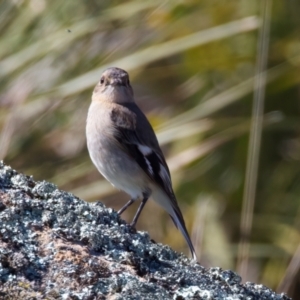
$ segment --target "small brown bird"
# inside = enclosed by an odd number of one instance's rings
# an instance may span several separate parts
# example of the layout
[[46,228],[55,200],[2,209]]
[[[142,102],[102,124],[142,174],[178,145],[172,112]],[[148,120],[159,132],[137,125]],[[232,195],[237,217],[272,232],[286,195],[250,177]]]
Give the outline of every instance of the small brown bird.
[[129,202],[117,212],[121,215],[135,200],[143,199],[131,224],[135,226],[142,210],[150,196],[169,213],[176,226],[182,233],[192,253],[193,259],[197,260],[194,248],[186,228],[184,220],[173,191],[169,170],[153,129],[145,116],[135,103],[132,88],[129,81],[129,76],[127,72],[118,68],[113,67],[107,69],[102,75],[93,92],[91,105],[88,112],[86,130],[88,151],[93,162],[101,174],[114,186],[118,189],[124,191],[131,196]]

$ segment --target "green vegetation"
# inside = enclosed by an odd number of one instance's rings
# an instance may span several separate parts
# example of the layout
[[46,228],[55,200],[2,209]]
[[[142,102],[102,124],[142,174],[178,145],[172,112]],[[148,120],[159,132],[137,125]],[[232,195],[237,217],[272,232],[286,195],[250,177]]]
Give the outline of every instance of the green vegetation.
[[[18,170],[34,176],[36,180],[48,180],[88,201],[100,200],[118,210],[128,199],[127,195],[119,194],[99,175],[89,159],[85,143],[85,121],[92,91],[102,72],[108,65],[123,68],[129,72],[137,101],[155,128],[168,160],[176,194],[202,263],[206,266],[217,266],[237,270],[238,250],[241,239],[240,228],[253,100],[256,65],[259,55],[258,38],[264,18],[262,4],[271,0],[257,1],[226,0],[112,1],[91,0],[87,1],[5,0],[0,2],[0,158]],[[300,5],[297,1],[273,1],[271,11],[268,55],[265,59],[267,70],[261,145],[258,150],[259,158],[258,176],[250,238],[249,264],[245,279],[263,283],[276,289],[285,276],[291,276],[288,266],[295,254],[300,240],[300,152],[299,127]],[[149,231],[154,240],[165,243],[188,254],[186,244],[168,216],[152,203],[148,203],[137,228]],[[124,217],[129,222],[135,212],[132,208]],[[290,289],[282,284],[279,291]]]

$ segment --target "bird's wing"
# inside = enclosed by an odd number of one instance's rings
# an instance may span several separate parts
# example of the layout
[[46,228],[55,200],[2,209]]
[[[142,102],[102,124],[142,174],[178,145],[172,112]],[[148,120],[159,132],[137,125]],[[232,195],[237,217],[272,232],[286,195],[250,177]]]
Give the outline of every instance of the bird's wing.
[[[191,250],[194,259],[196,260],[196,254],[185,225],[184,219],[181,212],[172,188],[171,178],[170,173],[154,132],[150,124],[144,115],[134,103],[130,103],[131,108],[125,107],[117,108],[116,111],[112,110],[111,114],[111,118],[114,128],[114,137],[117,139],[118,143],[127,154],[135,160],[152,181],[158,185],[167,195],[171,205],[170,204],[171,209],[168,211],[176,227],[180,229],[184,236]],[[166,208],[170,206],[167,204]]]
[[[126,109],[122,109],[120,112],[119,108],[117,111],[112,110],[111,117],[114,127],[114,135],[125,152],[135,160],[152,181],[158,184],[167,194],[171,199],[175,199],[172,187],[169,169],[158,145],[157,139],[151,126],[144,115],[139,115],[138,119],[136,114],[130,110]],[[140,127],[142,127],[140,131]]]

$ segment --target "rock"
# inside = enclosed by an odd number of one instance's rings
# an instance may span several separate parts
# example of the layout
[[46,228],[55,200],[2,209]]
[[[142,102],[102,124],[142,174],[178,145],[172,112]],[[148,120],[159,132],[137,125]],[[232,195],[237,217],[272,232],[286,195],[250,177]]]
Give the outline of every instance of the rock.
[[183,255],[175,252],[170,247],[154,243],[146,232],[138,232],[120,219],[116,212],[100,203],[89,204],[69,193],[58,189],[55,185],[47,182],[35,182],[32,177],[20,174],[0,161],[0,299],[159,299],[227,299],[276,300],[289,298],[283,294],[279,295],[264,286],[250,283],[241,284],[241,278],[234,272],[217,268],[206,269]]

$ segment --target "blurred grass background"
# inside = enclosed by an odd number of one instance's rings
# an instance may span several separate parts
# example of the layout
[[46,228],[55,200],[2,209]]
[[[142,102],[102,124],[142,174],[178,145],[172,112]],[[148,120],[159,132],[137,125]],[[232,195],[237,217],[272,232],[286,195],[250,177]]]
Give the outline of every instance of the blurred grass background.
[[[48,180],[88,201],[101,200],[108,206],[118,209],[128,200],[128,196],[117,192],[99,175],[88,156],[85,138],[85,121],[92,91],[102,72],[108,65],[123,68],[129,71],[137,103],[147,115],[155,129],[168,161],[176,194],[197,250],[201,264],[239,270],[238,248],[242,240],[241,223],[253,98],[256,65],[259,55],[258,38],[264,19],[262,1],[232,0],[113,1],[93,0],[88,1],[4,0],[0,2],[0,158],[18,170],[31,175],[37,180]],[[266,67],[266,80],[261,145],[258,150],[259,158],[258,174],[253,215],[253,223],[247,238],[250,244],[246,272],[242,270],[243,279],[264,284],[280,292],[287,292],[296,299],[300,299],[300,201],[300,134],[299,111],[300,89],[300,1],[274,1],[271,7],[270,27]],[[149,201],[138,224],[138,229],[149,231],[154,240],[168,244],[178,251],[188,252],[185,242],[165,212]],[[122,216],[130,222],[136,210],[132,208]]]

